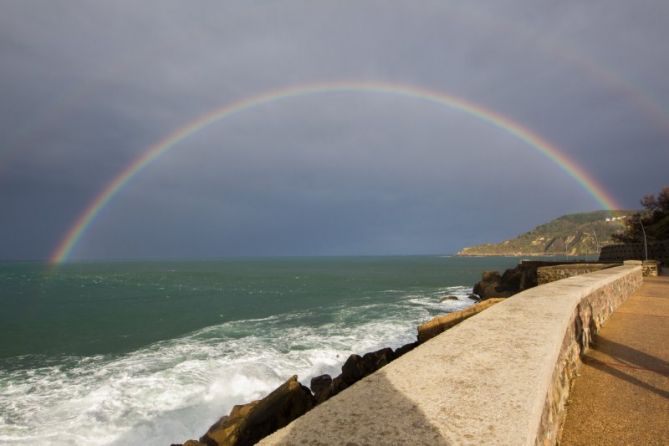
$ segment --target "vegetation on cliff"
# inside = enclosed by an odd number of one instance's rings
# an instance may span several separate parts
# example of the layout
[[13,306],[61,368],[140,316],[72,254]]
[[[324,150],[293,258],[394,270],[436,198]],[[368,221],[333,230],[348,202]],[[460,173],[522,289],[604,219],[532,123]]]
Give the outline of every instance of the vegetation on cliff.
[[657,196],[651,194],[643,197],[640,202],[644,209],[631,215],[625,221],[623,230],[617,234],[613,234],[613,241],[620,243],[636,243],[643,242],[643,231],[645,230],[647,238],[649,242],[665,240],[669,240],[669,186],[662,189]]
[[626,219],[635,214],[633,211],[597,211],[565,215],[537,227],[515,238],[497,243],[488,243],[462,249],[458,254],[464,256],[491,255],[533,256],[554,255],[568,255],[572,256],[597,255],[601,247],[615,243],[614,234],[624,230]]

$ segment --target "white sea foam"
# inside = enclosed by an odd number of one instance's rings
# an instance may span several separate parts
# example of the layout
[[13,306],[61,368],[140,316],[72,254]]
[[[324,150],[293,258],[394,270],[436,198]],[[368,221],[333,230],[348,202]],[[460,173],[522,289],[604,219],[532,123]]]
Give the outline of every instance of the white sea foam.
[[[466,287],[447,287],[426,295],[408,294],[386,305],[374,304],[339,308],[329,322],[314,326],[299,325],[306,314],[275,315],[267,318],[229,322],[205,328],[178,339],[167,340],[119,357],[65,358],[60,364],[36,369],[9,371],[0,375],[0,444],[95,445],[164,445],[197,437],[235,404],[244,403],[264,396],[295,373],[307,385],[311,377],[324,373],[337,374],[348,355],[375,350],[385,346],[396,347],[415,340],[416,326],[436,311],[445,312],[465,307],[473,303],[466,297],[470,290]],[[448,294],[458,296],[460,300],[439,302],[439,298]],[[361,314],[371,315],[357,324],[350,322]]]

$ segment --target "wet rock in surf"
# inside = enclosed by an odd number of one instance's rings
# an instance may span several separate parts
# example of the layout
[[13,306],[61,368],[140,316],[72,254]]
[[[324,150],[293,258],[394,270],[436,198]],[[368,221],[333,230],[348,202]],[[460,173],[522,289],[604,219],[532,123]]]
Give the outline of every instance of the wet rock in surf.
[[200,438],[199,442],[208,446],[238,446],[253,445],[266,436],[285,426],[314,407],[316,402],[310,390],[298,382],[297,376],[293,376],[287,381],[263,399],[246,404],[234,406],[229,415],[223,417],[212,426],[205,435]]
[[342,367],[342,373],[333,379],[330,375],[322,375],[313,378],[310,383],[311,391],[300,384],[294,376],[263,399],[246,404],[234,406],[229,415],[220,418],[199,441],[190,440],[182,446],[238,446],[254,444],[264,437],[285,426],[317,405],[323,402],[417,346],[418,341],[403,346],[394,351],[390,348],[386,348],[360,356],[355,354],[350,356]]
[[487,271],[482,274],[482,280],[475,285],[473,290],[474,294],[480,295],[482,299],[486,299],[492,297],[502,297],[500,295],[501,291],[497,291],[502,282],[502,276],[496,271]]
[[460,299],[456,296],[452,295],[448,295],[441,298],[440,297],[440,302],[453,301],[457,301]]
[[341,374],[333,379],[331,386],[330,394],[329,394],[328,398],[333,396],[347,388],[348,386],[343,380]]
[[386,348],[373,352],[367,353],[361,357],[355,354],[350,356],[342,367],[342,381],[349,386],[354,383],[377,370],[390,362],[394,359],[394,354],[391,348]]
[[311,390],[314,394],[317,404],[319,404],[327,399],[331,396],[332,392],[332,383],[333,381],[330,375],[326,374],[312,378],[310,385]]
[[395,359],[395,354],[391,348],[383,348],[383,349],[363,355],[363,361],[367,363],[371,373],[377,370],[386,365]]
[[419,341],[415,341],[415,342],[407,344],[404,345],[398,348],[394,351],[395,358],[397,358],[412,350],[417,346],[419,345]]
[[[333,379],[328,375],[324,375],[317,377],[312,380],[311,387],[315,394],[317,402],[321,403],[326,400],[344,390],[356,382],[374,372],[389,363],[397,357],[396,353],[390,348],[386,348],[373,352],[367,353],[362,356],[356,354],[350,355],[342,367],[342,373]],[[329,386],[327,384],[328,380],[331,380]]]
[[372,373],[390,362],[396,357],[391,348],[385,348],[374,352],[367,353],[361,357],[355,353],[349,357],[342,367],[342,371],[341,375],[334,379],[332,385],[334,395],[340,391]]
[[515,267],[508,269],[501,275],[497,272],[484,272],[482,276],[482,280],[474,286],[473,292],[480,295],[482,301],[491,297],[507,297],[527,289],[538,285],[537,269],[543,266],[551,266],[564,263],[567,264],[572,262],[525,261],[524,261],[523,261]]

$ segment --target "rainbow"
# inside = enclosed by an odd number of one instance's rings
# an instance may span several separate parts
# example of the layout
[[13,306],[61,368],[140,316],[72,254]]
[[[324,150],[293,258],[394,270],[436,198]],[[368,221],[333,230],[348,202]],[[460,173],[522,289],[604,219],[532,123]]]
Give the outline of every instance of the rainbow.
[[90,203],[79,216],[67,232],[50,257],[50,264],[59,264],[67,259],[87,229],[93,222],[98,214],[131,179],[160,156],[191,135],[220,120],[264,104],[285,99],[324,93],[351,92],[387,94],[415,99],[444,106],[465,113],[506,132],[540,152],[556,164],[567,174],[578,182],[600,205],[609,210],[621,208],[616,202],[593,177],[555,146],[524,126],[492,110],[467,100],[441,92],[411,85],[380,82],[340,81],[305,84],[276,89],[238,100],[200,116],[169,134],[149,147],[116,176]]
[[[491,16],[469,11],[461,11],[463,17],[472,20],[471,26],[477,28],[491,27],[502,35],[516,38],[518,47],[529,42],[537,49],[554,56],[565,64],[573,66],[588,75],[591,79],[613,91],[640,110],[665,134],[669,134],[669,111],[657,102],[653,95],[645,91],[614,72],[609,68],[597,63],[591,58],[570,47],[564,47],[557,42],[548,40],[545,36],[537,40],[535,33],[524,26],[520,26],[497,15]],[[55,105],[41,112],[41,116],[29,121],[19,134],[15,143],[0,148],[0,174],[23,149],[30,149],[36,144],[30,139],[32,135],[39,134],[36,124],[42,120],[42,129],[55,124],[65,115],[74,111],[96,87],[96,83],[91,81],[79,84],[77,88],[62,95]],[[122,62],[109,69],[106,76],[111,79],[136,68],[127,56]]]

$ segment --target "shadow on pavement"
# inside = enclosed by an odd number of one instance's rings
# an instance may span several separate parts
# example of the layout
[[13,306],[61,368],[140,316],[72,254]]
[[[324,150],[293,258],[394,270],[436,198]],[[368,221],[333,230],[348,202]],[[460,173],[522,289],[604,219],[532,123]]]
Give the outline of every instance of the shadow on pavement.
[[669,362],[620,343],[608,339],[602,336],[596,336],[593,350],[600,352],[608,356],[656,373],[665,376],[669,376]]
[[440,430],[432,424],[421,408],[394,386],[387,378],[383,369],[355,384],[343,392],[315,408],[280,431],[279,437],[272,440],[279,440],[268,444],[292,445],[303,444],[313,446],[335,445],[350,446],[379,445],[416,445],[447,446],[453,443],[446,440]]

